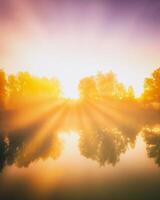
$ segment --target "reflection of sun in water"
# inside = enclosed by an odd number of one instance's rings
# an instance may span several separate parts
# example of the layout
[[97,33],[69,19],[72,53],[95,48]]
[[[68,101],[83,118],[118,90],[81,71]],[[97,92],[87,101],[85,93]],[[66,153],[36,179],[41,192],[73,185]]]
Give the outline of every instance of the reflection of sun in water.
[[69,153],[74,152],[72,151],[78,148],[78,142],[79,138],[78,134],[74,133],[76,132],[71,132],[69,133],[61,133],[59,136],[59,137],[62,141],[64,144],[64,150],[66,154],[66,152]]

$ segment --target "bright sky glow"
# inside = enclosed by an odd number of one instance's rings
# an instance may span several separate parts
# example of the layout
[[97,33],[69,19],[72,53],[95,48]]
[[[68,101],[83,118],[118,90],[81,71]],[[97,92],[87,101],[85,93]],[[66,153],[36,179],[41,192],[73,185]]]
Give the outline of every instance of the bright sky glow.
[[[39,0],[38,6],[33,1],[19,0],[14,0],[9,9],[5,6],[5,2],[1,5],[3,9],[0,16],[0,24],[3,28],[0,32],[0,66],[5,69],[8,73],[15,73],[18,71],[28,71],[33,74],[41,76],[56,77],[60,80],[63,87],[64,96],[75,98],[78,96],[77,86],[80,79],[86,76],[95,74],[100,71],[107,72],[111,70],[117,74],[119,80],[127,86],[132,84],[137,95],[141,93],[143,86],[143,81],[144,77],[149,76],[152,71],[159,66],[160,46],[160,42],[158,33],[159,29],[155,20],[156,16],[148,14],[149,5],[143,3],[143,9],[142,11],[140,2],[131,5],[126,2],[126,6],[122,3],[121,7],[118,5],[108,1],[94,1],[93,3],[87,4],[80,1],[75,1],[75,3],[68,3],[64,0],[62,5],[56,0],[52,2],[49,1]],[[119,8],[122,8],[123,14],[119,15]],[[146,21],[147,17],[152,17],[150,21]],[[133,6],[136,7],[132,14]],[[144,17],[140,15],[144,11]]]

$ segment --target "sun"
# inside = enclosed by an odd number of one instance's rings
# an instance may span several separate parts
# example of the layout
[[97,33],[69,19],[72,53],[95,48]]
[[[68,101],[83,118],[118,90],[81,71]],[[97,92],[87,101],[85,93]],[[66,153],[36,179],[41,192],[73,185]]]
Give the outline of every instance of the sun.
[[63,88],[62,90],[62,94],[65,98],[74,99],[79,99],[79,95],[77,91],[75,92],[74,90],[70,90],[70,87],[69,89],[67,88]]
[[59,136],[59,137],[62,141],[63,143],[64,141],[65,151],[70,152],[74,152],[73,150],[77,148],[78,144],[79,137],[77,133],[73,132],[68,133],[64,133],[62,132]]
[[67,81],[62,80],[61,84],[62,86],[62,94],[65,98],[74,99],[79,99],[79,96],[78,87],[77,83],[75,83],[71,82],[71,83]]
[[[53,43],[48,39],[45,40],[40,37],[39,39],[33,41],[31,40],[27,45],[24,40],[24,48],[22,50],[19,46],[21,43],[14,48],[16,53],[14,57],[15,59],[13,63],[11,63],[12,69],[8,67],[8,72],[14,73],[18,71],[27,71],[36,76],[51,78],[55,78],[59,80],[61,85],[62,93],[63,97],[73,99],[79,99],[79,95],[78,86],[80,80],[88,76],[96,75],[99,71],[103,73],[108,73],[111,69],[117,76],[118,81],[122,82],[126,87],[132,85],[135,91],[136,96],[140,96],[143,89],[143,83],[144,77],[146,73],[143,67],[141,71],[133,67],[137,64],[130,59],[130,64],[126,63],[127,59],[127,54],[120,57],[120,52],[115,53],[113,51],[107,60],[105,56],[99,57],[98,51],[91,51],[84,45],[83,47],[82,43],[77,43],[76,47],[74,40],[65,40],[63,44],[63,42],[54,41]],[[101,55],[106,55],[106,52],[101,52]],[[97,50],[99,48],[95,45]]]
[[78,99],[79,97],[78,92],[74,92],[69,90],[65,88],[65,90],[63,87],[62,92],[62,93],[65,98],[72,99]]

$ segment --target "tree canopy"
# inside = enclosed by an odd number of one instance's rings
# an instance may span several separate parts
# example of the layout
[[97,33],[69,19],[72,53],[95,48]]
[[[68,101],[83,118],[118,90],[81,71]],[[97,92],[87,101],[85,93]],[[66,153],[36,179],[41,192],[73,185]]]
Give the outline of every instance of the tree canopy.
[[142,95],[143,100],[147,102],[158,103],[160,103],[160,68],[156,69],[152,74],[151,77],[146,78],[144,82],[144,91]]

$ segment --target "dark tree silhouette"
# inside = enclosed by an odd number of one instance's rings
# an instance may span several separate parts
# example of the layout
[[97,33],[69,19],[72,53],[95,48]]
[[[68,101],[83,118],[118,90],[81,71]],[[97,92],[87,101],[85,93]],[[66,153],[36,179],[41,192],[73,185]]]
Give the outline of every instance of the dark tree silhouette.
[[145,128],[143,131],[143,133],[144,139],[146,143],[146,147],[148,156],[149,157],[154,159],[156,164],[159,166],[160,166],[160,129],[152,128]]

